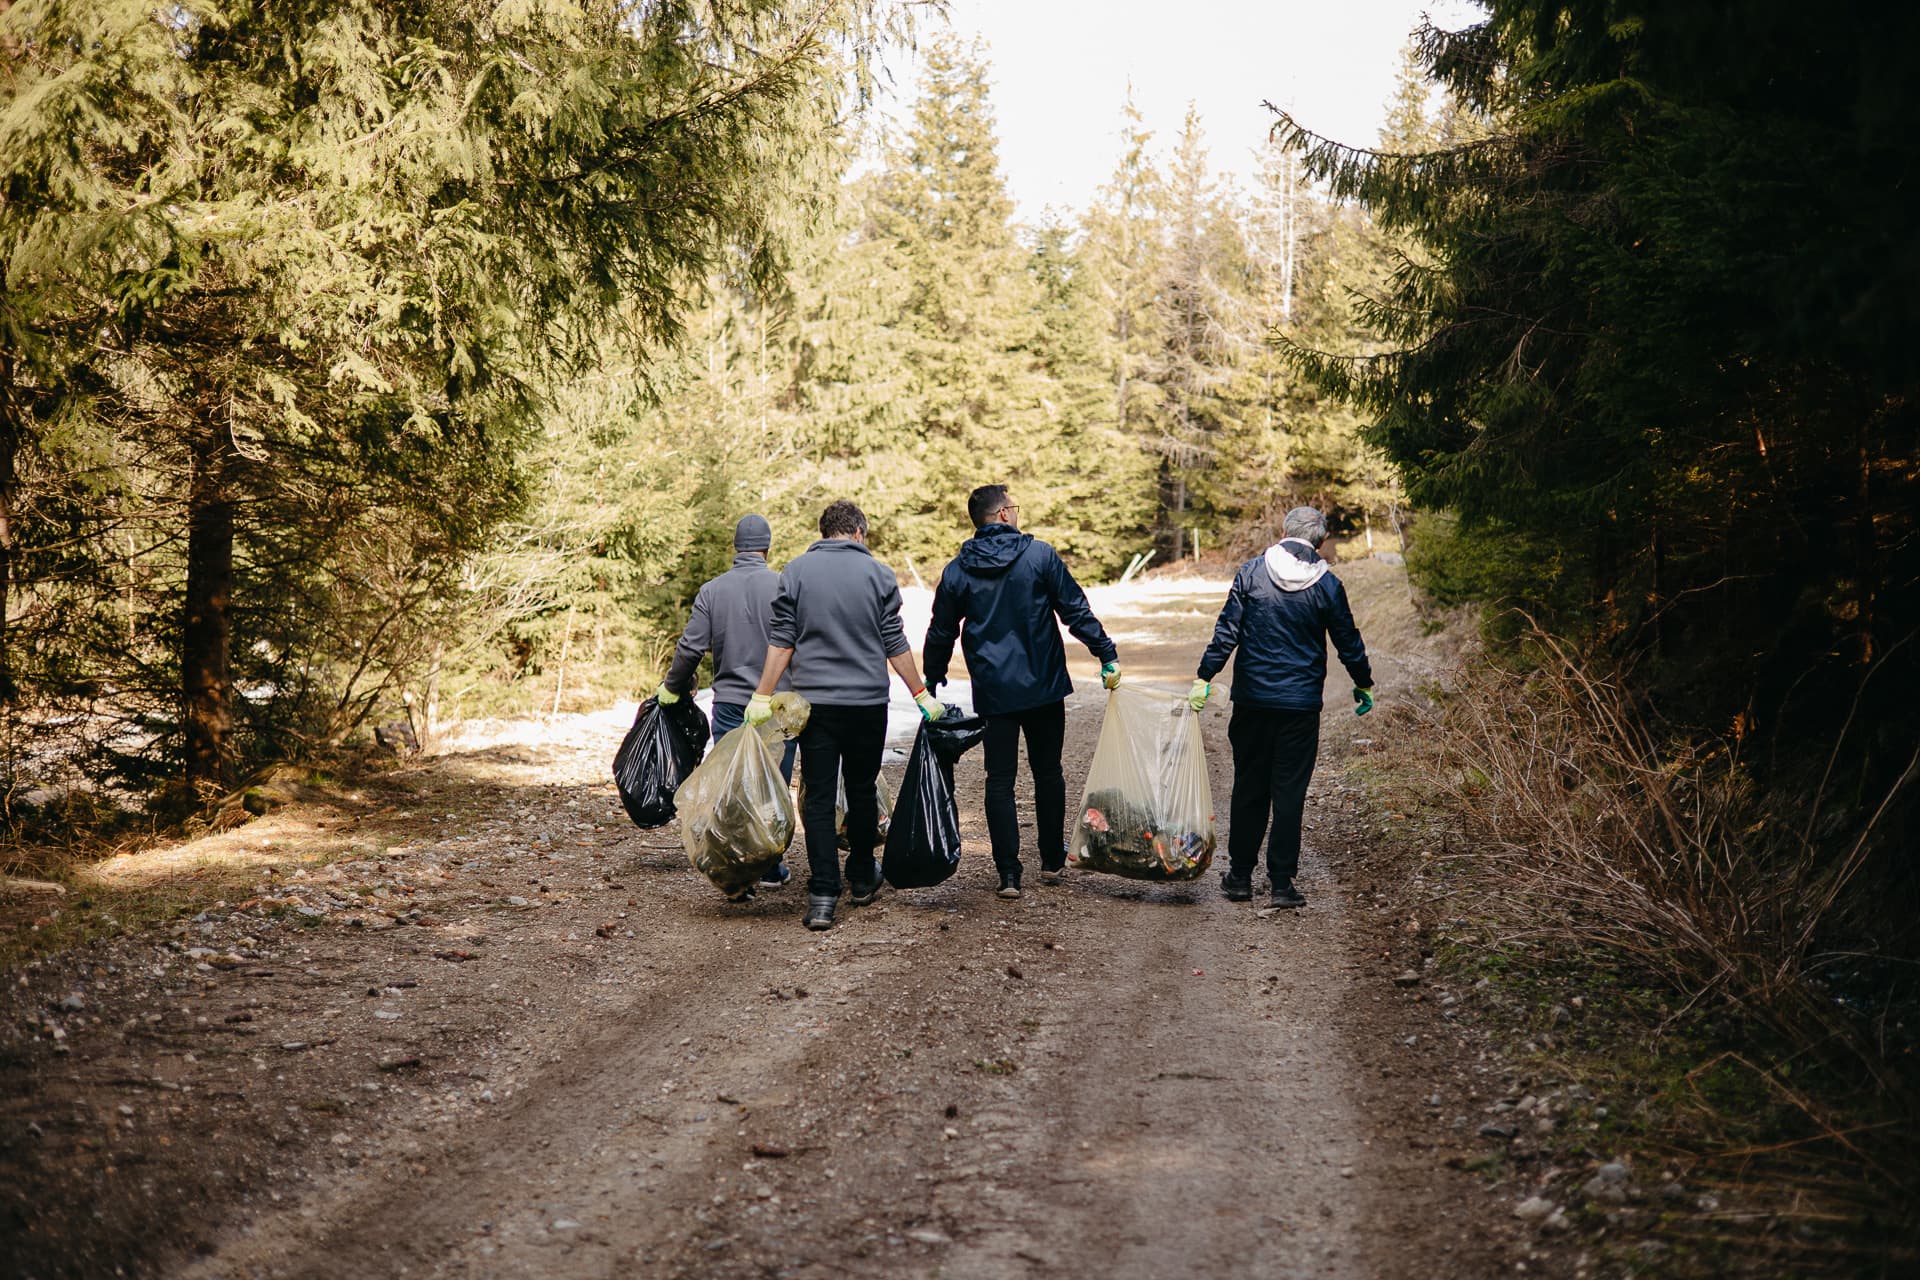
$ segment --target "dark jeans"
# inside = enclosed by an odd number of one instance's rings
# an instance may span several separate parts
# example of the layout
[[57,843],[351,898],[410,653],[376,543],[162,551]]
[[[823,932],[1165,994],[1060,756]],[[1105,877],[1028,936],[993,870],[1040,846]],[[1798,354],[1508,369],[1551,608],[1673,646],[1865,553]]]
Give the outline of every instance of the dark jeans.
[[[712,741],[717,743],[720,738],[744,722],[745,704],[720,703],[716,701],[712,708],[711,725]],[[780,765],[780,769],[784,779],[791,784],[798,739],[791,739],[786,742]]]
[[844,783],[847,800],[846,825],[849,847],[846,863],[847,879],[864,887],[878,880],[880,873],[873,852],[877,837],[876,785],[887,729],[887,705],[831,706],[816,703],[798,740],[805,787],[801,820],[805,835],[810,869],[807,890],[810,895],[838,896],[842,887],[835,816],[836,776]]
[[1268,873],[1276,884],[1290,880],[1297,874],[1305,799],[1317,757],[1320,713],[1235,704],[1227,731],[1232,748],[1234,777],[1230,809],[1229,854],[1230,870],[1237,877],[1250,877],[1258,865],[1260,843],[1272,825],[1267,857]]
[[993,858],[998,872],[1017,876],[1020,871],[1020,834],[1014,795],[1020,735],[1024,732],[1029,767],[1034,783],[1037,842],[1043,865],[1059,865],[1064,853],[1065,787],[1061,759],[1064,731],[1064,701],[1057,701],[1019,712],[985,717],[984,748],[986,776],[986,810]]

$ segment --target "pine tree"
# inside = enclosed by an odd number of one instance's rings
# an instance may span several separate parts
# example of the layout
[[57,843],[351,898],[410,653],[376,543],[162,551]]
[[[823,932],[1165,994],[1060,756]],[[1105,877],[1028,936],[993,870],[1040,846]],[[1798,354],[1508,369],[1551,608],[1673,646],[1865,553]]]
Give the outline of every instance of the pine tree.
[[1162,342],[1159,310],[1154,304],[1165,267],[1160,211],[1165,198],[1164,183],[1149,149],[1152,137],[1129,93],[1122,110],[1122,152],[1113,174],[1085,216],[1082,253],[1106,320],[1105,364],[1109,372],[1116,420],[1123,434],[1146,450],[1149,441],[1163,432],[1158,420],[1164,401],[1149,372],[1157,364]]
[[[968,487],[1004,477],[1004,461],[1024,433],[1046,430],[1036,358],[1038,297],[1011,222],[1012,206],[999,171],[984,52],[944,35],[925,48],[922,87],[910,129],[877,190],[876,233],[885,238],[906,282],[897,330],[910,376],[907,397],[918,426],[913,451],[921,460],[886,502],[906,547],[931,552],[965,527],[961,500]],[[918,482],[922,473],[952,479],[931,489]]]
[[1082,575],[1121,568],[1139,546],[1139,534],[1153,518],[1154,480],[1150,459],[1136,440],[1123,430],[1103,359],[1107,345],[1103,309],[1094,293],[1089,254],[1074,244],[1070,226],[1051,218],[1035,231],[1030,266],[1038,292],[1039,328],[1035,343],[1047,430],[1026,435],[1029,455],[1013,457],[1005,474],[1020,478],[1024,522],[1054,544]]
[[[1165,556],[1178,559],[1197,497],[1205,501],[1210,480],[1203,475],[1215,466],[1222,441],[1239,433],[1246,413],[1245,389],[1235,384],[1257,341],[1248,307],[1249,264],[1238,224],[1218,196],[1208,170],[1204,133],[1197,112],[1190,104],[1169,173],[1165,206],[1166,260],[1156,300],[1162,344],[1152,373],[1165,401],[1156,448],[1160,456],[1161,511],[1158,538]],[[1225,514],[1225,504],[1216,500],[1207,514]]]
[[[1484,21],[1460,33],[1423,32],[1419,54],[1450,96],[1437,149],[1402,157],[1344,147],[1284,121],[1312,176],[1365,205],[1384,232],[1419,244],[1360,317],[1391,349],[1366,361],[1296,350],[1301,370],[1368,413],[1371,438],[1397,466],[1416,502],[1455,514],[1461,535],[1422,557],[1430,587],[1449,596],[1523,604],[1533,616],[1652,661],[1647,677],[1705,721],[1793,734],[1783,745],[1836,734],[1860,674],[1915,627],[1913,362],[1907,340],[1914,301],[1910,193],[1888,179],[1911,164],[1913,81],[1880,76],[1884,51],[1904,38],[1852,4],[1812,18],[1778,3],[1744,10],[1740,42],[1722,40],[1712,6],[1679,2],[1622,22],[1523,0],[1494,0]],[[1855,724],[1865,793],[1906,769],[1906,754],[1875,749]],[[1920,669],[1902,657],[1874,675],[1875,701],[1920,688]]]
[[[8,60],[7,199],[0,211],[8,274],[0,489],[21,475],[17,458],[77,419],[109,437],[148,430],[183,514],[172,591],[186,780],[196,787],[224,785],[236,768],[236,719],[272,713],[235,698],[236,666],[284,648],[252,627],[296,550],[338,603],[364,575],[350,562],[371,527],[404,523],[432,571],[396,585],[396,601],[418,594],[519,500],[515,462],[542,394],[599,354],[603,323],[641,342],[670,343],[719,262],[734,254],[753,280],[777,278],[782,208],[821,171],[824,141],[847,86],[842,47],[871,48],[876,10],[855,0],[823,7],[802,24],[763,4],[519,9],[457,1],[379,8],[332,0],[266,8],[237,4],[179,10],[45,0],[0,10],[0,44],[27,55]],[[289,544],[280,525],[331,493],[334,511],[358,513],[330,543]],[[348,686],[367,668],[363,637],[332,637]]]

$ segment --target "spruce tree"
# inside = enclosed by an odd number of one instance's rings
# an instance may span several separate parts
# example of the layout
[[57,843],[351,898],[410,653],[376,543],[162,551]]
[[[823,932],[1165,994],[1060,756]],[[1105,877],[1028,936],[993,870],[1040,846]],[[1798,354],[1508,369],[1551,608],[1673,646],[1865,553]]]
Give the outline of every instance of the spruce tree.
[[[1484,21],[1460,33],[1423,32],[1419,54],[1452,100],[1437,148],[1403,156],[1339,145],[1286,118],[1281,129],[1315,178],[1364,203],[1383,230],[1420,246],[1359,316],[1392,349],[1364,361],[1296,348],[1301,369],[1368,412],[1371,437],[1397,466],[1416,502],[1456,514],[1461,536],[1424,557],[1428,584],[1445,595],[1521,604],[1534,616],[1646,662],[1645,677],[1697,723],[1775,734],[1784,748],[1837,735],[1864,672],[1874,671],[1870,703],[1891,705],[1920,687],[1920,668],[1893,647],[1918,625],[1913,523],[1915,367],[1907,339],[1915,300],[1911,184],[1913,83],[1885,60],[1916,23],[1852,4],[1816,16],[1772,2],[1743,10],[1740,41],[1724,39],[1724,14],[1690,0],[1616,20],[1584,8],[1494,0]],[[1862,795],[1880,794],[1908,763],[1854,724],[1847,737]]]
[[1036,357],[1038,296],[1012,224],[1012,205],[999,170],[984,51],[946,34],[924,48],[922,85],[910,129],[893,155],[877,192],[876,233],[885,239],[906,283],[896,333],[910,375],[906,393],[915,420],[917,465],[907,467],[907,449],[898,454],[899,476],[888,503],[907,546],[930,552],[964,528],[963,497],[971,485],[1001,479],[1004,462],[1023,433],[1045,429]]
[[[374,525],[397,520],[419,530],[435,566],[472,549],[519,498],[516,461],[543,392],[597,356],[607,324],[636,342],[670,343],[719,262],[734,255],[751,279],[777,276],[783,206],[818,173],[847,82],[844,48],[870,49],[878,6],[828,3],[802,21],[756,0],[701,6],[496,7],[453,0],[380,8],[333,0],[267,7],[232,3],[159,11],[129,3],[29,2],[0,11],[0,43],[10,49],[2,232],[8,278],[3,446],[11,459],[78,420],[109,436],[150,430],[180,513],[169,615],[155,625],[175,626],[185,777],[193,787],[224,786],[237,764],[236,717],[257,713],[235,699],[236,665],[280,647],[247,625],[282,578],[278,522],[332,491]],[[362,537],[300,549],[336,601],[358,575],[349,562]],[[350,684],[363,637],[337,637]]]
[[1247,410],[1247,392],[1238,382],[1258,338],[1247,302],[1250,266],[1238,224],[1218,194],[1209,172],[1203,129],[1197,112],[1190,104],[1169,171],[1164,212],[1166,259],[1156,299],[1162,344],[1151,370],[1165,403],[1155,446],[1160,456],[1161,509],[1158,538],[1165,556],[1178,559],[1198,501],[1207,504],[1206,515],[1224,514],[1225,503],[1208,500],[1209,471],[1215,467],[1223,441],[1240,432]]
[[1159,311],[1155,304],[1166,262],[1160,215],[1165,198],[1164,182],[1150,150],[1152,131],[1147,129],[1130,93],[1122,108],[1121,153],[1113,174],[1083,218],[1083,256],[1105,320],[1104,360],[1114,405],[1113,415],[1124,435],[1158,458],[1151,442],[1162,433],[1159,416],[1164,404],[1159,387],[1150,374],[1157,365],[1162,341]]

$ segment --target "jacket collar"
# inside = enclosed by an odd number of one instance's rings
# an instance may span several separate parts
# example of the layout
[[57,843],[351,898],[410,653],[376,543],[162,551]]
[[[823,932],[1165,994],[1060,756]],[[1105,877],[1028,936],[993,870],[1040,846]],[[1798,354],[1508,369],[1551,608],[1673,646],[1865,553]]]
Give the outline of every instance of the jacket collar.
[[809,552],[816,551],[855,551],[871,557],[871,549],[864,544],[850,538],[825,538],[814,541],[808,548]]

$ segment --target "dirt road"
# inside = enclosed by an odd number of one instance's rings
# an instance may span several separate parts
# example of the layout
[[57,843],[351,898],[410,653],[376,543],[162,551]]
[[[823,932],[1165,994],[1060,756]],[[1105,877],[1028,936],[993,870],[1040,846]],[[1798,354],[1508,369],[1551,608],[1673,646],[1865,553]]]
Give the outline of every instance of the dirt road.
[[[631,829],[604,777],[616,735],[439,757],[198,843],[193,856],[257,864],[256,894],[204,917],[53,960],[10,979],[0,1050],[0,1269],[11,1275],[336,1276],[1482,1276],[1511,1266],[1506,1218],[1458,1162],[1474,1131],[1452,1120],[1474,1070],[1432,1003],[1392,980],[1411,961],[1392,905],[1357,895],[1373,813],[1341,769],[1356,729],[1337,669],[1301,882],[1311,907],[1279,914],[1223,901],[1216,876],[1176,889],[1081,875],[1006,903],[992,896],[977,751],[958,770],[968,862],[936,890],[889,892],[824,936],[802,932],[797,885],[732,907],[687,867],[673,833]],[[1131,678],[1185,685],[1218,605],[1219,585],[1161,588],[1108,619]],[[1083,653],[1069,710],[1070,790],[1095,740],[1102,698]],[[1228,784],[1224,697],[1206,715],[1223,841]],[[1344,572],[1362,613],[1404,588],[1372,562]],[[1374,643],[1387,697],[1420,660]]]

